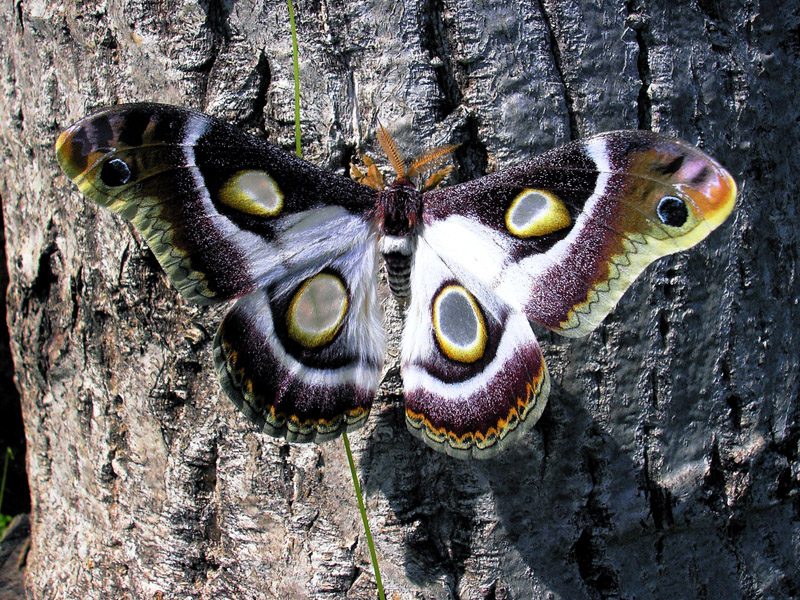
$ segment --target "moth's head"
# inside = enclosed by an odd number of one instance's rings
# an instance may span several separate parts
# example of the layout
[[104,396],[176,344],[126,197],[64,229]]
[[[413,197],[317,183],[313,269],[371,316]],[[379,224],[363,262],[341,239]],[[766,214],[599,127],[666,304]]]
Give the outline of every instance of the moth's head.
[[713,159],[699,150],[680,141],[655,138],[653,144],[630,152],[627,181],[635,197],[641,198],[644,214],[636,214],[640,209],[629,207],[628,218],[633,221],[647,220],[648,224],[641,231],[662,245],[664,252],[675,252],[697,244],[722,223],[734,208],[738,187],[729,172]]

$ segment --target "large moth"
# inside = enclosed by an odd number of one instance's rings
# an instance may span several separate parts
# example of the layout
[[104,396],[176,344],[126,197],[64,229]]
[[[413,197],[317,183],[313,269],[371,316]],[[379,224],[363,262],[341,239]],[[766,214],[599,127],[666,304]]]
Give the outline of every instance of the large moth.
[[631,283],[654,259],[694,246],[724,221],[735,205],[736,182],[716,161],[685,143],[642,131],[609,132],[575,142],[494,174],[444,189],[417,191],[397,156],[392,157],[400,177],[382,190],[314,166],[214,118],[186,109],[150,103],[109,107],[79,121],[59,136],[56,146],[59,164],[87,197],[132,221],[176,287],[188,299],[204,304],[237,299],[219,327],[212,350],[222,387],[248,418],[273,435],[300,442],[328,440],[365,422],[383,370],[384,335],[376,288],[380,254],[385,262],[392,293],[407,305],[401,360],[408,430],[434,448],[456,457],[489,457],[528,430],[542,414],[550,388],[548,372],[530,321],[570,337],[587,334],[601,322]]

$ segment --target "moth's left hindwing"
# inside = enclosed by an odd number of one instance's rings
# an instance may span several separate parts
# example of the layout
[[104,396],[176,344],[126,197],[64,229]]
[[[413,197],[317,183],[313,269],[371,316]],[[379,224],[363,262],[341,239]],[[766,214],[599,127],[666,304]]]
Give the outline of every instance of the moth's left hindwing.
[[237,302],[221,324],[214,345],[215,362],[224,389],[245,414],[270,434],[283,436],[292,441],[325,441],[361,424],[368,414],[379,382],[384,350],[383,328],[377,303],[375,254],[372,249],[356,248],[332,262],[319,273],[295,282],[293,287],[268,286],[254,291]]
[[[383,333],[374,290],[376,229],[369,213],[377,192],[348,179],[318,168],[218,120],[190,110],[155,104],[134,104],[108,108],[79,121],[58,137],[57,158],[66,173],[89,198],[132,221],[178,290],[192,301],[206,303],[241,297],[222,324],[215,343],[215,355],[224,388],[245,413],[272,434],[300,440],[328,439],[365,418],[377,386],[383,355]],[[322,304],[329,312],[314,313]]]

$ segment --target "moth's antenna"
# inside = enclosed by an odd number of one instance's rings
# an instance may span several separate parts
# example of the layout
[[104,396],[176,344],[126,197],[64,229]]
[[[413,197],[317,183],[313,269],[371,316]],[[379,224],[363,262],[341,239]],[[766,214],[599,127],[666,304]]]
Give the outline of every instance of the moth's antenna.
[[386,129],[380,124],[377,133],[377,138],[384,152],[388,158],[397,175],[398,179],[402,179],[407,177],[405,161],[402,158],[393,139]]
[[416,157],[412,160],[405,177],[410,178],[426,170],[435,168],[441,160],[453,152],[459,145],[444,145],[427,151]]

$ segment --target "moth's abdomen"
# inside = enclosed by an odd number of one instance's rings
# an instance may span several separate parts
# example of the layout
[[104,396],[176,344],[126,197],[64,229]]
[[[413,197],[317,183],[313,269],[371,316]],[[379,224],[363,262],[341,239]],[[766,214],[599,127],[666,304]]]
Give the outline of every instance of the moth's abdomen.
[[388,282],[393,296],[399,301],[407,301],[410,297],[410,280],[411,264],[417,233],[417,226],[421,223],[422,193],[414,188],[407,179],[399,179],[379,193],[376,205],[376,209],[383,237],[381,241],[381,251],[386,265]]
[[411,234],[404,236],[395,236],[385,235],[381,242],[381,250],[386,267],[389,286],[394,297],[399,301],[407,301],[410,297],[410,276],[414,242],[414,238]]

